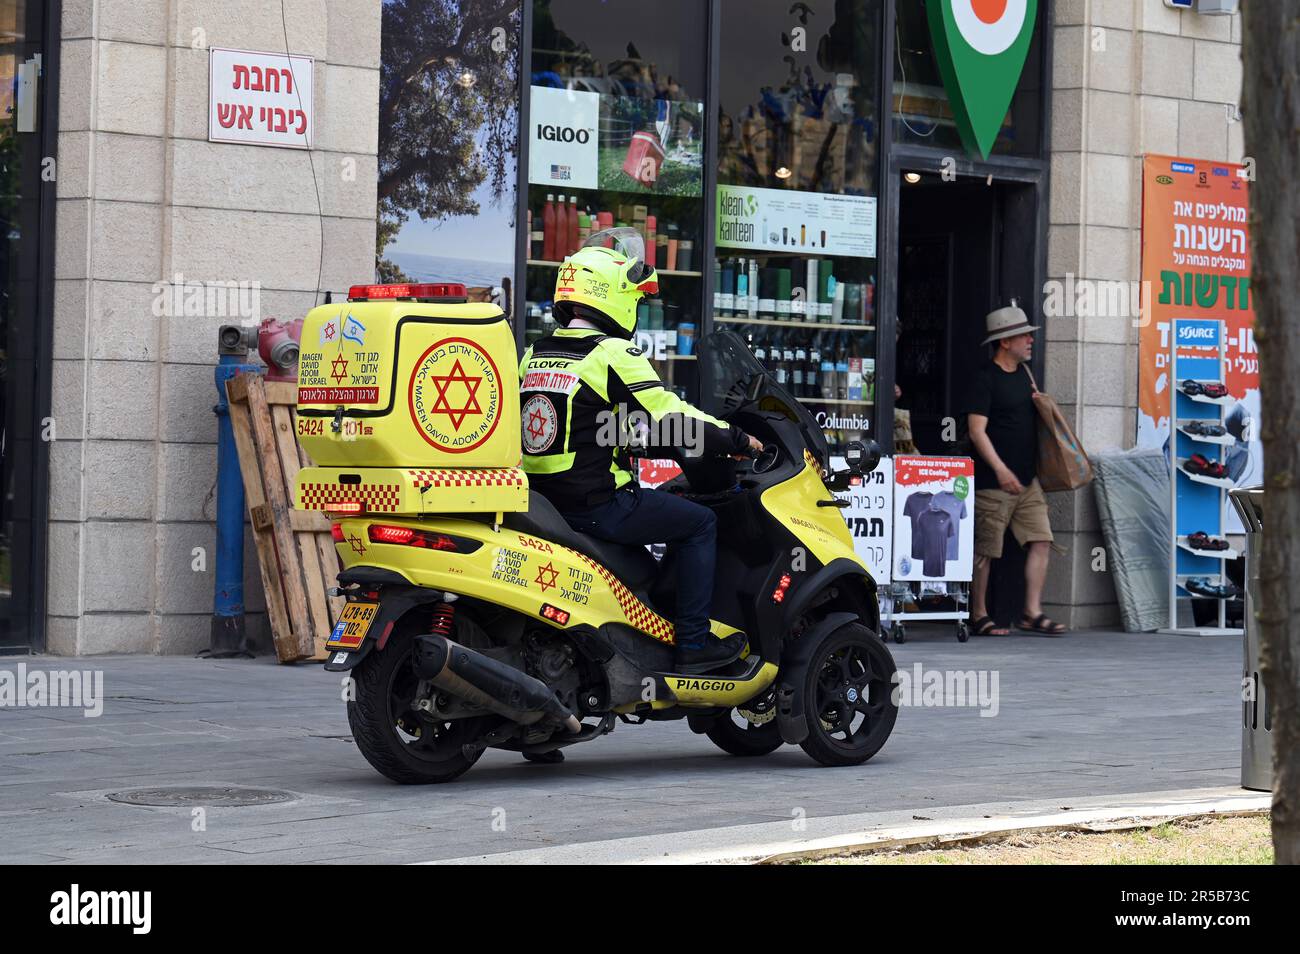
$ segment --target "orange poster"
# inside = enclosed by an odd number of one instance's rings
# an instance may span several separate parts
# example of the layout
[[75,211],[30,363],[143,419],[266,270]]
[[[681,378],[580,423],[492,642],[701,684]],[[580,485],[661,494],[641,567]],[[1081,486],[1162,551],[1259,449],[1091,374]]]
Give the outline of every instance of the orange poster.
[[1223,421],[1232,440],[1223,445],[1222,460],[1236,486],[1251,486],[1262,481],[1262,452],[1257,438],[1260,409],[1258,357],[1254,337],[1248,214],[1249,183],[1238,164],[1155,155],[1144,156],[1142,200],[1142,277],[1151,305],[1141,328],[1137,446],[1164,447],[1168,441],[1171,391],[1181,385],[1170,377],[1169,338],[1172,319],[1209,319],[1223,321],[1228,353],[1224,381],[1234,400]]

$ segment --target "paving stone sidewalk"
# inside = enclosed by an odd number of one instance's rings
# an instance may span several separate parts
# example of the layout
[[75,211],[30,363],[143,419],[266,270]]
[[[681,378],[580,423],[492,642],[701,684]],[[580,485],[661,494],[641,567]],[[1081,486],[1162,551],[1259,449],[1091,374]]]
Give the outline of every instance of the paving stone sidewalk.
[[[451,785],[408,787],[391,784],[368,767],[350,739],[338,677],[313,666],[279,667],[269,660],[217,661],[171,657],[0,658],[0,669],[102,669],[105,696],[103,716],[85,719],[78,709],[0,707],[0,862],[159,863],[409,862],[447,859],[601,840],[693,831],[793,819],[936,808],[987,803],[1233,786],[1239,782],[1241,640],[1091,632],[1054,640],[1023,636],[976,638],[961,646],[945,631],[917,631],[904,646],[890,645],[900,668],[995,670],[999,678],[999,714],[982,718],[978,708],[904,708],[893,737],[874,760],[856,769],[822,769],[794,747],[757,760],[729,758],[680,722],[619,727],[611,736],[568,750],[568,762],[557,766],[526,764],[518,754],[490,751],[470,772]],[[190,809],[134,807],[107,801],[105,794],[141,786],[242,784],[290,791],[297,798],[280,805],[206,810],[206,830],[195,831]]]

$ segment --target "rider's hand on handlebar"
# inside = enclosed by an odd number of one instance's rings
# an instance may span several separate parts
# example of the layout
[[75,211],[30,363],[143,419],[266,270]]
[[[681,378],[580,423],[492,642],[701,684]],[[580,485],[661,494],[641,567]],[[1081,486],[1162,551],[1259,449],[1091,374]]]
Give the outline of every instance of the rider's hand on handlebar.
[[755,455],[763,450],[764,444],[759,440],[753,436],[747,435],[750,449]]

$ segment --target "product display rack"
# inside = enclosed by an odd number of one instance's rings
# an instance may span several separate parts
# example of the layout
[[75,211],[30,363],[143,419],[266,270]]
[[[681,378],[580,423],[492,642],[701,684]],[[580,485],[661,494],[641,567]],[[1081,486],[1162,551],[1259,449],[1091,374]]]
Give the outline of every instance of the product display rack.
[[[1226,625],[1226,602],[1241,595],[1216,597],[1190,591],[1185,586],[1197,578],[1215,586],[1229,585],[1223,562],[1240,556],[1234,548],[1218,550],[1196,549],[1189,544],[1189,536],[1200,531],[1215,539],[1223,539],[1228,500],[1226,492],[1235,486],[1231,479],[1192,472],[1187,465],[1196,454],[1214,462],[1221,448],[1231,443],[1232,437],[1194,434],[1187,429],[1195,423],[1224,427],[1225,411],[1236,401],[1228,394],[1221,397],[1185,393],[1184,386],[1189,380],[1201,385],[1225,385],[1227,360],[1224,322],[1210,319],[1175,319],[1170,330],[1169,361],[1171,384],[1171,430],[1168,448],[1170,467],[1170,552],[1169,625],[1161,633],[1180,635],[1241,635],[1243,630]],[[1215,599],[1218,605],[1217,626],[1178,626],[1178,600]]]
[[[890,639],[899,644],[906,642],[906,623],[910,621],[949,621],[955,624],[958,642],[967,642],[969,638],[969,583],[962,581],[941,581],[945,592],[927,591],[928,584],[900,581],[891,583],[880,590],[881,618],[881,637],[885,642]],[[920,608],[926,598],[944,598],[953,600],[954,609],[929,611]],[[918,609],[909,611],[904,608],[911,601]]]

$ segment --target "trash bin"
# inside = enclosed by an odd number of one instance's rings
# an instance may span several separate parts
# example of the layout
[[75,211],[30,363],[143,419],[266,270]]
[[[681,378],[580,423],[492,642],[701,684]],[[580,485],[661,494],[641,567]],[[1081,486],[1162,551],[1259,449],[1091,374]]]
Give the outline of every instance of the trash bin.
[[1260,676],[1260,633],[1255,614],[1259,601],[1260,561],[1263,521],[1263,488],[1231,489],[1230,498],[1246,530],[1244,629],[1244,664],[1242,684],[1242,743],[1241,784],[1243,788],[1265,791],[1272,790],[1273,776],[1271,714],[1264,684]]

